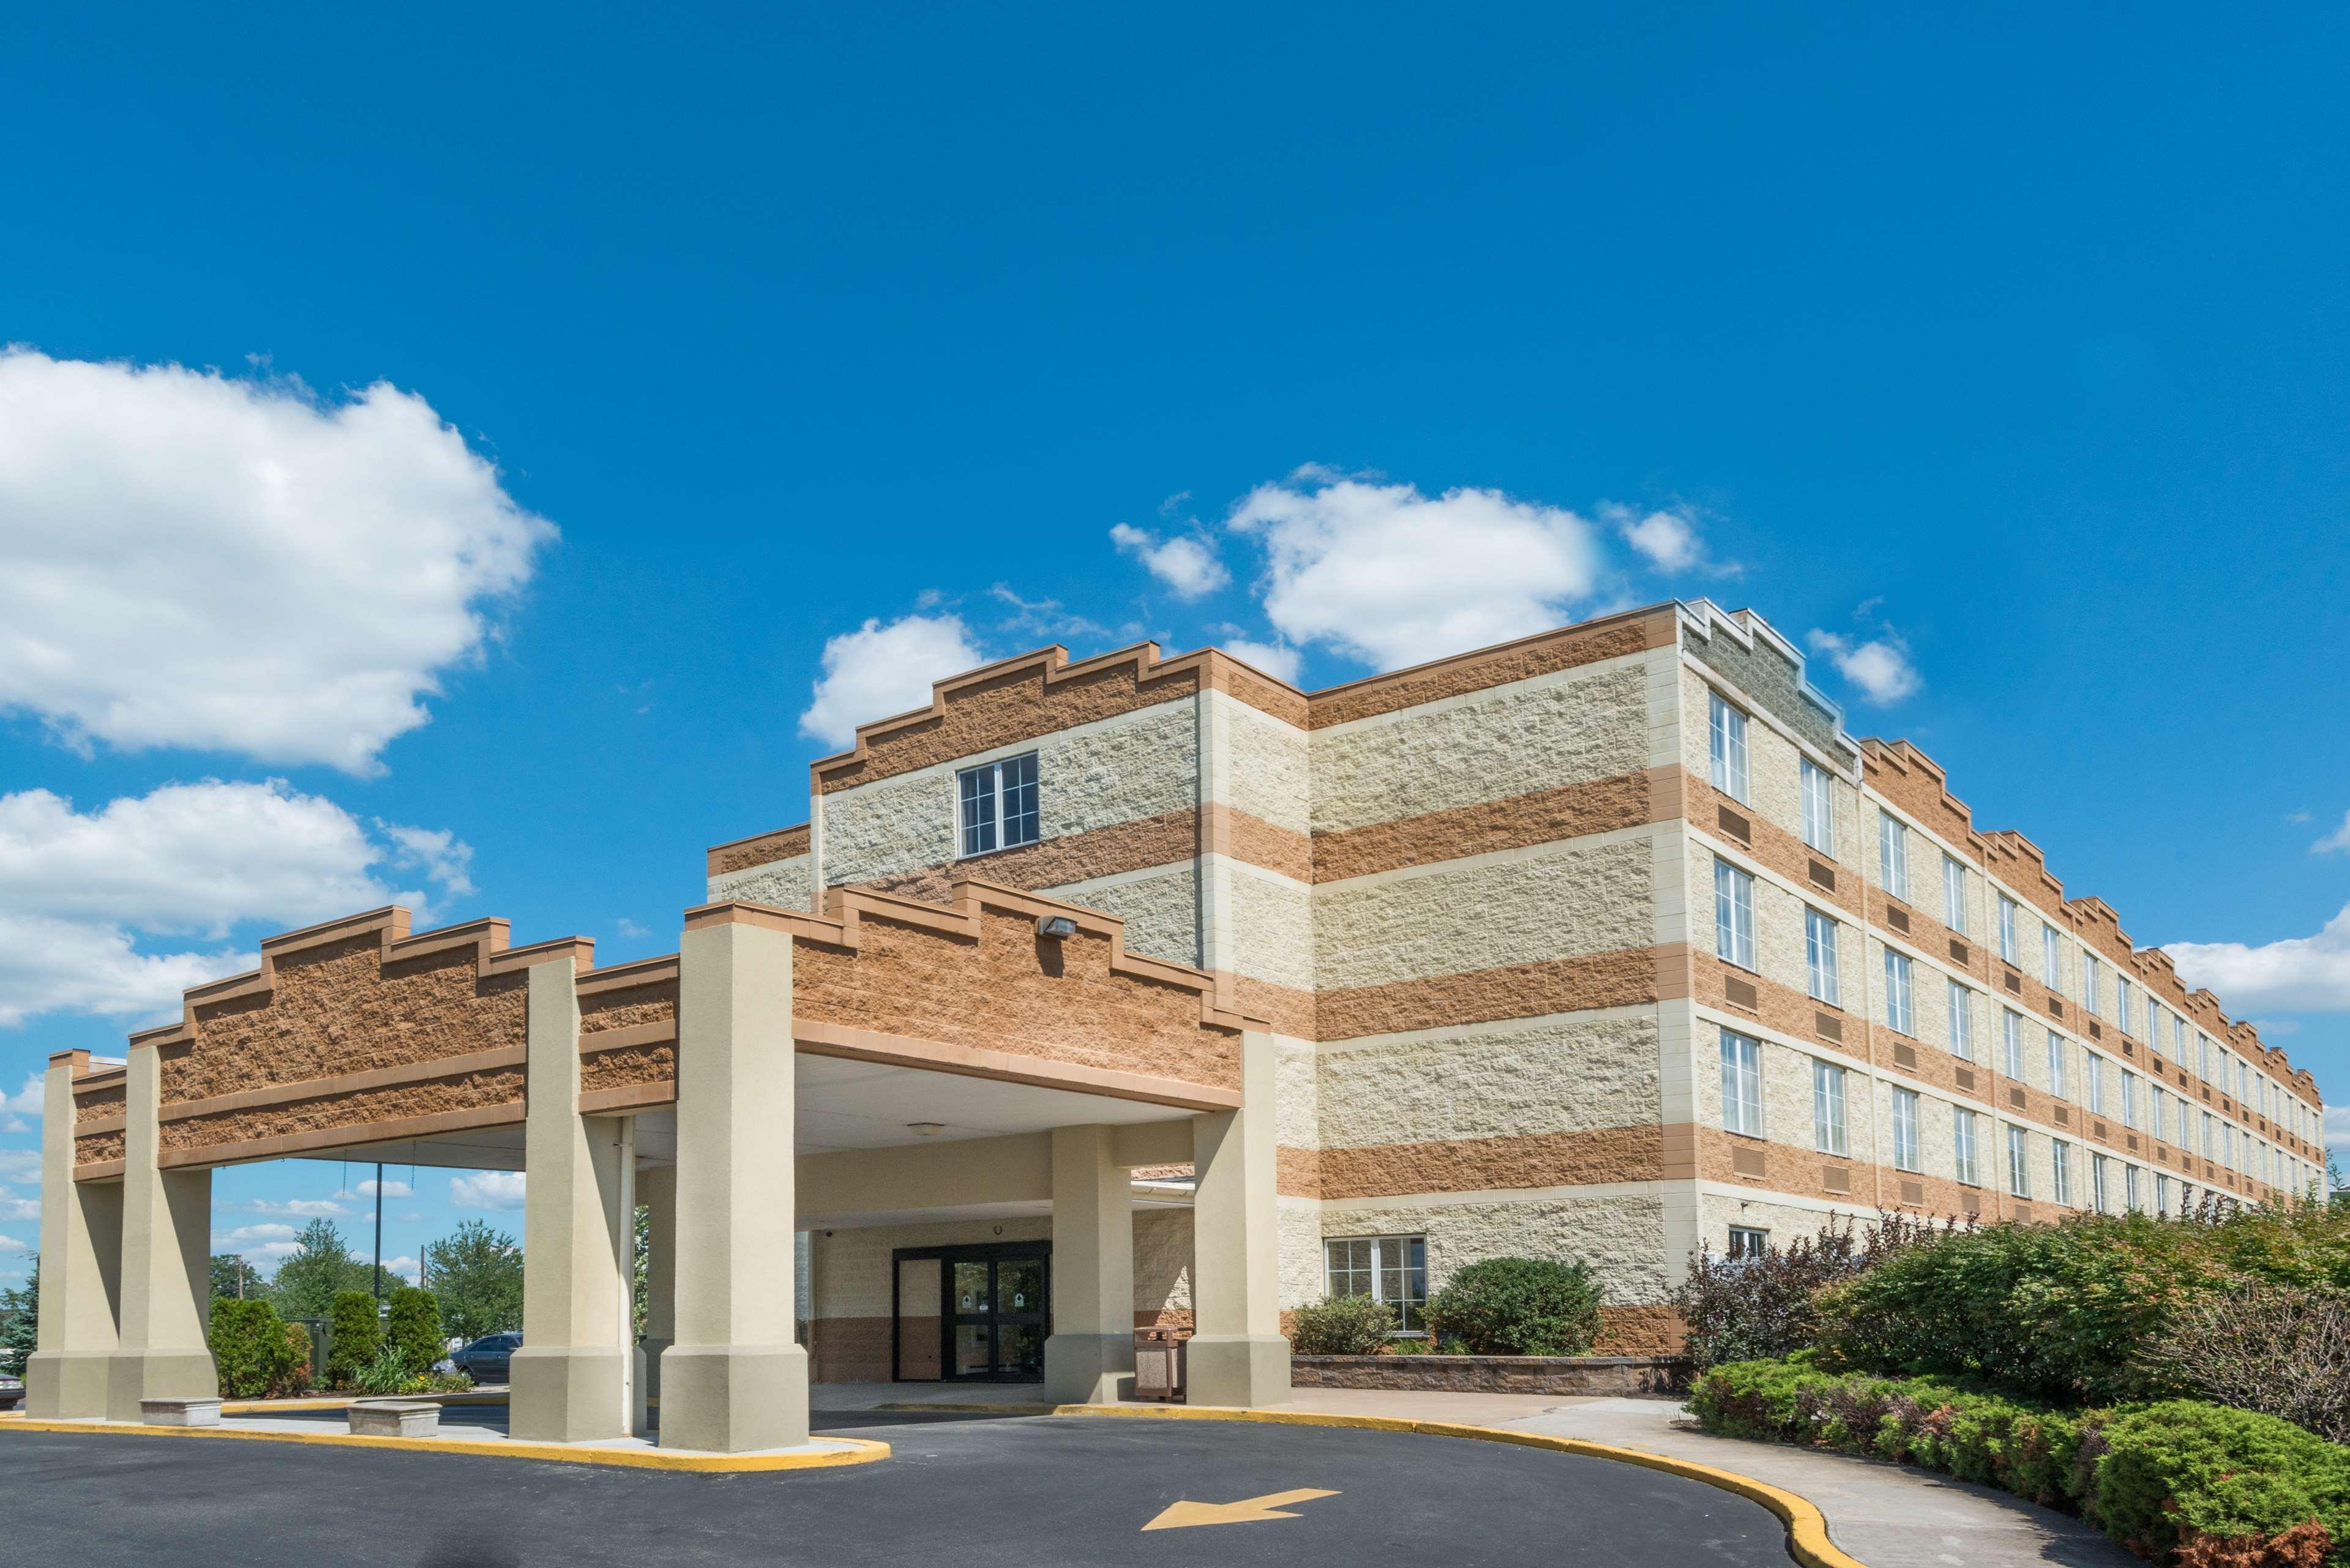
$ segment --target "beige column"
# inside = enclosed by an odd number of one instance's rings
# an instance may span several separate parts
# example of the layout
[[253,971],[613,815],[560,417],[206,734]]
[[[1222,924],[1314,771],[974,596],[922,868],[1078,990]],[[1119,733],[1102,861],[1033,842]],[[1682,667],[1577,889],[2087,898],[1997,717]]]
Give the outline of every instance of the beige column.
[[672,1166],[642,1168],[638,1178],[638,1202],[648,1210],[647,1312],[645,1334],[640,1345],[643,1394],[647,1402],[658,1406],[660,1356],[674,1341],[675,1220],[675,1171]]
[[1103,1125],[1055,1128],[1052,1135],[1052,1216],[1051,1304],[1053,1331],[1045,1346],[1045,1394],[1055,1403],[1111,1403],[1129,1393],[1133,1376],[1133,1231],[1127,1169],[1113,1161],[1113,1129]]
[[509,1428],[516,1439],[564,1442],[605,1440],[627,1435],[626,1376],[628,1290],[622,1128],[618,1119],[579,1114],[578,1013],[575,990],[576,961],[568,957],[530,967],[528,976],[525,1241],[524,1345],[513,1355]]
[[792,939],[787,929],[750,919],[723,919],[687,928],[681,943],[677,1107],[675,1343],[661,1355],[661,1443],[668,1447],[729,1453],[797,1446],[807,1441],[807,1367],[805,1351],[795,1340],[795,1094],[792,1009]]
[[77,1066],[87,1066],[88,1053],[75,1051],[50,1057],[45,1085],[36,1347],[28,1359],[26,1374],[27,1414],[36,1417],[95,1417],[107,1414],[110,1363],[119,1346],[118,1320],[123,1185],[120,1180],[79,1184],[73,1179],[75,1120],[71,1083]]
[[120,1341],[109,1370],[108,1414],[110,1419],[139,1421],[145,1398],[218,1397],[217,1376],[208,1344],[211,1171],[207,1169],[165,1171],[160,1165],[161,1056],[157,1047],[134,1045],[128,1051],[125,1105],[125,1172],[122,1184]]
[[1188,1345],[1188,1397],[1194,1405],[1253,1406],[1286,1402],[1290,1393],[1289,1345],[1280,1333],[1277,1285],[1278,1250],[1274,1107],[1275,1049],[1270,1034],[1252,1031],[1243,1035],[1241,1109],[1201,1115],[1192,1121],[1195,1170],[1193,1286],[1195,1333]]

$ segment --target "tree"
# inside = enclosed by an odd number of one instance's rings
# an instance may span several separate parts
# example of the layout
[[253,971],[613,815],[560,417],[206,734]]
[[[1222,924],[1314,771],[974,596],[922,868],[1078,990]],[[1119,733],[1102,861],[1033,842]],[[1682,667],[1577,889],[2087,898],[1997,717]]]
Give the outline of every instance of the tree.
[[234,1254],[213,1254],[211,1259],[211,1297],[214,1300],[264,1300],[269,1298],[270,1287],[266,1279],[242,1256]]
[[338,1293],[354,1290],[371,1293],[373,1272],[370,1266],[354,1262],[338,1226],[330,1219],[313,1219],[296,1240],[296,1250],[283,1261],[271,1285],[271,1294],[283,1316],[290,1320],[328,1318]]
[[491,1334],[521,1328],[525,1258],[514,1238],[482,1220],[462,1221],[452,1237],[427,1245],[426,1257],[445,1334],[469,1340]]
[[650,1211],[649,1207],[639,1206],[634,1210],[633,1225],[632,1336],[639,1339],[646,1334],[649,1318],[649,1263],[650,1246]]
[[332,1300],[328,1374],[328,1386],[338,1388],[348,1387],[360,1370],[375,1360],[384,1343],[375,1299],[368,1291],[348,1290],[338,1293]]
[[38,1256],[35,1253],[29,1276],[22,1289],[0,1289],[0,1373],[23,1377],[26,1358],[36,1346],[39,1269]]
[[404,1283],[390,1292],[385,1342],[397,1351],[411,1376],[429,1372],[442,1355],[440,1312],[433,1293]]

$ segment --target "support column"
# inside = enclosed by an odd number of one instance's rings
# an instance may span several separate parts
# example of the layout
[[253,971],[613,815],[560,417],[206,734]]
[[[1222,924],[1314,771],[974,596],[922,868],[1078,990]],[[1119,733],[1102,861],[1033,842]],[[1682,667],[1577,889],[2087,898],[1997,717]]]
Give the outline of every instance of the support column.
[[675,1220],[675,1171],[673,1167],[649,1167],[639,1172],[638,1201],[648,1210],[647,1311],[645,1335],[640,1343],[643,1401],[657,1407],[660,1395],[660,1358],[674,1341]]
[[795,1078],[792,1015],[792,939],[788,929],[732,909],[687,928],[681,943],[677,1107],[675,1343],[662,1355],[662,1446],[725,1453],[796,1446],[807,1441],[807,1363],[795,1337]]
[[1187,1348],[1188,1398],[1198,1405],[1255,1406],[1286,1402],[1290,1392],[1289,1345],[1280,1331],[1278,1306],[1278,1224],[1274,1109],[1276,1049],[1270,1034],[1251,1031],[1242,1036],[1242,1106],[1238,1111],[1201,1115],[1192,1121],[1195,1170],[1193,1286],[1195,1333]]
[[1051,1303],[1053,1332],[1045,1345],[1045,1394],[1055,1403],[1115,1403],[1130,1391],[1134,1369],[1133,1233],[1128,1170],[1112,1161],[1113,1129],[1104,1125],[1055,1128],[1052,1135],[1052,1217]]
[[577,1108],[580,1077],[575,959],[567,957],[530,967],[528,976],[524,1345],[513,1355],[509,1427],[515,1438],[558,1442],[599,1441],[627,1436],[625,1342],[629,1288],[625,1243],[630,1222],[623,1212],[623,1130],[618,1118],[580,1115]]
[[122,1185],[120,1344],[110,1364],[107,1404],[110,1419],[139,1422],[144,1398],[218,1397],[217,1375],[208,1345],[211,1170],[164,1170],[160,1165],[161,1054],[155,1046],[133,1044],[128,1052],[125,1104],[125,1172]]
[[70,1052],[50,1057],[45,1080],[36,1349],[29,1356],[26,1372],[27,1415],[45,1418],[95,1417],[107,1414],[110,1363],[120,1345],[118,1324],[123,1183],[78,1183],[73,1175],[76,1115],[71,1085],[76,1071],[88,1065],[88,1052]]

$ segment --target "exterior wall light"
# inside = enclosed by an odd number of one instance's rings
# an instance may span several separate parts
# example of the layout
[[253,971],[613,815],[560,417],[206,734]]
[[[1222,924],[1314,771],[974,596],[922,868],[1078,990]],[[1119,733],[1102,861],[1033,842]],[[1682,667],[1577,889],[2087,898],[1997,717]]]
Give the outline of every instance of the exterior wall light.
[[1074,919],[1064,915],[1047,915],[1039,917],[1036,925],[1037,933],[1041,937],[1056,940],[1075,935],[1077,929]]

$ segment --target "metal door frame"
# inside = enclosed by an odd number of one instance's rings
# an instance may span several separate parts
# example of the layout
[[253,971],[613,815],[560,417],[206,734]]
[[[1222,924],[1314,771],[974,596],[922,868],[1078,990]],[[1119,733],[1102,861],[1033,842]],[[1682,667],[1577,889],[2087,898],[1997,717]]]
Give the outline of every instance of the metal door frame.
[[[1041,1240],[893,1249],[891,1256],[890,1381],[899,1381],[902,1366],[903,1303],[901,1300],[900,1264],[913,1261],[937,1261],[941,1263],[939,1312],[941,1342],[939,1381],[1015,1383],[1040,1382],[1042,1377],[996,1372],[960,1375],[953,1371],[954,1314],[951,1309],[953,1265],[958,1262],[1023,1261],[1034,1260],[1043,1264],[1044,1299],[1039,1315],[1050,1335],[1052,1293],[1052,1242]],[[1001,1361],[1001,1341],[994,1325],[1002,1320],[990,1309],[991,1367]],[[990,1289],[994,1286],[994,1269],[990,1270]]]

